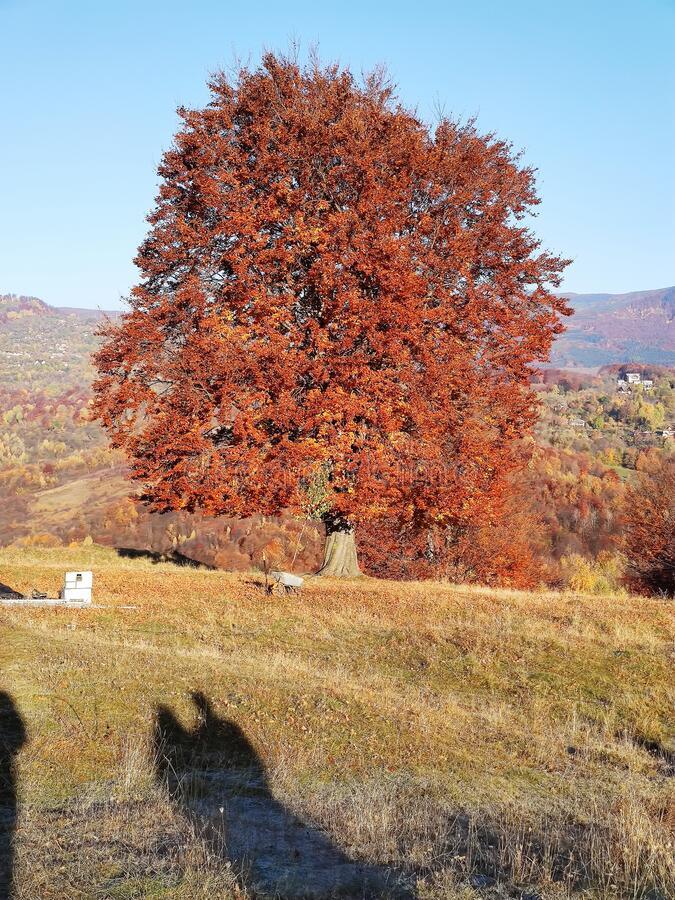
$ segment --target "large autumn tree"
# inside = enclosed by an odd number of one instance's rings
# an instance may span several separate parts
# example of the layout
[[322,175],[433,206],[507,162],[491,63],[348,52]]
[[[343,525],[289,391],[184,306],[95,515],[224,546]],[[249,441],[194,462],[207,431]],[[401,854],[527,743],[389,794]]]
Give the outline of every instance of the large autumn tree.
[[474,125],[442,120],[433,130],[397,103],[387,78],[379,72],[358,83],[349,71],[267,54],[259,68],[213,79],[211,100],[204,110],[179,110],[184,123],[159,168],[161,189],[136,261],[142,277],[130,296],[131,311],[109,326],[97,357],[96,414],[130,459],[132,476],[145,484],[145,498],[155,510],[184,509],[236,516],[287,511],[320,513],[327,527],[325,574],[358,574],[354,529],[360,524],[392,519],[404,533],[458,526],[479,514],[489,497],[494,505],[520,455],[515,449],[535,414],[527,383],[533,361],[545,358],[566,304],[552,293],[566,262],[543,251],[522,220],[538,202],[532,170],[521,166],[508,143],[478,133]]

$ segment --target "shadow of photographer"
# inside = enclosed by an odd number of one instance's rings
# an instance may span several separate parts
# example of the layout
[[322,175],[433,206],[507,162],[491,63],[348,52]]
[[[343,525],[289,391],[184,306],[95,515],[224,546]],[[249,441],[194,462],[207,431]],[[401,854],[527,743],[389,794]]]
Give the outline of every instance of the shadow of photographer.
[[352,859],[321,830],[299,819],[273,796],[263,762],[243,731],[232,721],[218,717],[204,694],[196,693],[191,696],[197,713],[192,729],[185,729],[168,707],[160,706],[156,711],[153,742],[157,777],[167,788],[173,801],[193,822],[214,850],[232,863],[244,886],[255,896],[287,898],[324,898],[413,897],[414,893],[402,886],[393,870]]
[[15,769],[15,757],[26,741],[26,732],[24,724],[11,696],[0,690],[0,900],[9,900],[13,892],[14,839],[17,817],[17,781]]

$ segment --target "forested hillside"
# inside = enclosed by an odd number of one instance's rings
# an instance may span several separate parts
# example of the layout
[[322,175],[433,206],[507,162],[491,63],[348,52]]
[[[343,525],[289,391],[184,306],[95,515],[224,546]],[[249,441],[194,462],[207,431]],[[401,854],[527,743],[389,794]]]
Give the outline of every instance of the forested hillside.
[[186,514],[150,515],[128,498],[134,487],[126,480],[123,457],[109,449],[106,434],[87,416],[93,371],[89,356],[97,345],[96,332],[105,314],[97,311],[53,308],[35,298],[6,295],[0,297],[0,546],[15,543],[53,545],[91,539],[117,547],[140,550],[151,549],[158,554],[179,553],[238,571],[263,564],[263,555],[295,558],[299,566],[313,568],[319,560],[322,540],[315,526],[291,520],[206,520]]
[[[620,555],[626,516],[626,490],[640,474],[658,473],[674,447],[672,427],[675,416],[675,370],[662,367],[642,367],[609,366],[594,377],[565,372],[547,371],[536,386],[541,412],[535,435],[537,446],[532,463],[532,476],[529,482],[529,498],[540,518],[540,527],[546,543],[545,556],[555,573],[550,580],[594,588],[614,580],[622,566]],[[648,390],[641,384],[622,389],[616,384],[628,367],[654,383]]]
[[640,362],[646,364],[675,365],[675,286],[656,290],[635,292],[617,295],[607,294],[565,294],[575,312],[574,318],[568,324],[567,330],[555,343],[552,355],[552,364],[558,366],[580,366],[595,367],[613,363]]
[[[236,570],[279,564],[312,571],[321,559],[321,526],[291,518],[212,519],[181,513],[152,515],[128,498],[131,489],[121,457],[109,449],[103,432],[88,417],[92,371],[89,355],[96,345],[101,312],[55,309],[34,298],[0,296],[0,545],[58,545],[87,539],[129,550],[168,554]],[[387,530],[386,523],[362,537],[364,559],[371,573],[407,577],[447,576],[455,580],[481,580],[496,583],[574,585],[597,591],[617,586],[622,570],[623,503],[627,485],[641,472],[655,471],[674,446],[669,431],[675,421],[675,370],[654,365],[631,367],[609,366],[594,375],[549,369],[541,373],[534,386],[542,410],[530,462],[519,485],[519,504],[511,515],[508,533],[479,525],[469,534],[457,535],[436,552],[412,553],[401,536]],[[620,389],[616,380],[630,370],[654,382],[647,389],[641,384]]]

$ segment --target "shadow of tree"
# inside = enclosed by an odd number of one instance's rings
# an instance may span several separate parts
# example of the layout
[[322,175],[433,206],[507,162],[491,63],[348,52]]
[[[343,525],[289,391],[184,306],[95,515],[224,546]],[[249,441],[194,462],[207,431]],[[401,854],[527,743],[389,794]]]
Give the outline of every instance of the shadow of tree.
[[194,568],[215,571],[217,567],[208,563],[202,562],[186,555],[178,551],[168,551],[165,553],[149,550],[133,548],[116,548],[117,555],[123,558],[132,559],[146,559],[156,564],[161,563],[171,563],[180,567]]
[[8,900],[12,895],[14,847],[14,835],[17,817],[17,802],[16,779],[14,760],[16,755],[27,739],[23,721],[10,695],[0,690],[0,900]]
[[196,708],[196,722],[190,730],[184,728],[169,708],[160,705],[156,711],[153,740],[157,779],[167,787],[174,802],[195,824],[214,850],[232,863],[241,876],[242,885],[256,897],[297,898],[410,898],[415,895],[410,888],[404,887],[393,870],[353,860],[321,830],[300,820],[273,796],[264,765],[251,743],[236,723],[217,716],[204,694],[194,693],[192,698]]

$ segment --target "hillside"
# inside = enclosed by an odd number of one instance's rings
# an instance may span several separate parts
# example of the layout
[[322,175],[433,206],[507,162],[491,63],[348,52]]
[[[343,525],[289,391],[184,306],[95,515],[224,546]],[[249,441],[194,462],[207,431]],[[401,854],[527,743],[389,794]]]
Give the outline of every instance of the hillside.
[[551,366],[600,366],[608,364],[632,362],[675,365],[675,286],[663,289],[620,294],[564,294],[570,301],[575,313],[572,319],[568,320],[566,332],[557,339],[551,357]]
[[424,583],[309,581],[301,595],[268,599],[255,578],[120,558],[111,550],[84,546],[54,550],[0,550],[0,582],[19,591],[56,589],[66,568],[93,568],[95,609],[81,610],[0,609],[0,698],[17,740],[19,810],[15,899],[167,897],[180,898],[271,896],[276,884],[284,897],[361,896],[364,881],[374,887],[370,896],[440,898],[670,897],[675,890],[671,860],[675,809],[673,787],[672,607],[662,602],[618,595],[600,599],[577,594],[531,594]]
[[96,333],[104,316],[117,313],[52,307],[37,299],[8,294],[0,297],[0,546],[26,538],[50,543],[82,539],[87,534],[105,543],[136,550],[152,547],[157,554],[188,552],[210,563],[236,570],[248,570],[254,562],[260,565],[263,548],[270,543],[308,569],[316,567],[321,553],[321,538],[316,529],[285,517],[272,521],[257,517],[246,520],[224,519],[204,521],[200,517],[183,514],[149,515],[127,499],[134,489],[126,477],[123,457],[109,449],[107,438],[100,427],[87,418],[94,372],[89,358],[97,345]]
[[37,297],[13,294],[0,294],[0,321],[14,321],[18,319],[30,317],[41,317],[48,316],[56,320],[65,318],[70,319],[74,318],[80,321],[100,320],[106,317],[115,317],[119,315],[119,311],[108,311],[97,309],[90,309],[74,307],[54,307]]
[[4,324],[31,317],[56,316],[56,310],[38,298],[29,296],[8,294],[6,295],[0,295],[0,323]]

